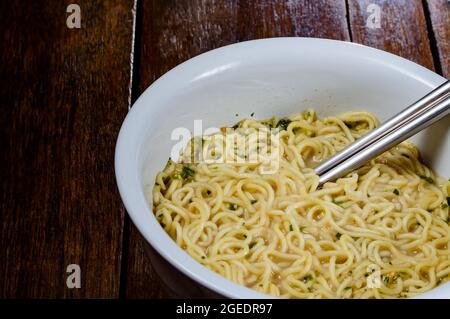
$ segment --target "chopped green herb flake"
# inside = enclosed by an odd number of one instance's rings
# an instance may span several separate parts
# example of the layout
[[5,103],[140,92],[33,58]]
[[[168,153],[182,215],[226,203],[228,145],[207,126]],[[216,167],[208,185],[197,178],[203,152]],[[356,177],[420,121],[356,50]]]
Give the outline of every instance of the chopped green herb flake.
[[339,240],[341,238],[342,234],[338,232],[336,235],[336,238]]
[[398,189],[394,189],[393,192],[395,195],[399,195],[400,193]]
[[228,207],[229,209],[234,211],[237,210],[238,207],[237,204],[233,203],[229,203]]
[[251,204],[255,204],[257,201],[258,200],[251,200]]
[[253,117],[255,113],[253,111],[250,116]]
[[286,130],[288,126],[292,121],[286,118],[282,119],[280,119],[277,124],[276,127],[280,128],[282,130]]
[[347,291],[352,289],[352,287],[348,286],[349,287],[346,287],[343,289]]
[[306,275],[303,279],[303,280],[305,283],[314,279],[314,277],[310,274]]
[[450,206],[450,196],[448,196],[446,197],[447,203],[447,205]]
[[249,244],[249,248],[251,249],[258,243],[255,242],[253,242]]
[[291,232],[292,230],[293,232],[293,226],[291,224],[289,228]]
[[420,175],[420,178],[424,180],[430,184],[435,184],[435,182],[433,178],[426,176]]
[[195,175],[195,171],[189,167],[188,166],[184,166],[181,173],[181,177],[184,179],[186,179],[190,177],[193,177]]

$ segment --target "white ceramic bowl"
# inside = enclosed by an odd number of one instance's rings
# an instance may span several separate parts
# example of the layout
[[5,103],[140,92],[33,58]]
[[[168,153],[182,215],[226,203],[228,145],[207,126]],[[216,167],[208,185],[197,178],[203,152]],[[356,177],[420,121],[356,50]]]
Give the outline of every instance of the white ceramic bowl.
[[[138,99],[127,116],[121,128],[116,147],[115,160],[116,177],[121,197],[132,220],[149,244],[153,265],[168,289],[177,297],[217,295],[235,298],[263,298],[268,296],[231,282],[202,266],[176,245],[157,222],[146,199],[145,193],[150,192],[156,173],[164,167],[173,145],[179,141],[171,141],[171,131],[178,126],[193,130],[194,120],[203,119],[203,128],[224,126],[255,113],[255,118],[263,119],[275,115],[282,116],[313,107],[321,115],[338,114],[345,111],[364,110],[375,113],[381,120],[387,119],[443,82],[444,78],[414,63],[388,53],[360,45],[338,41],[307,38],[274,38],[240,43],[220,48],[198,56],[174,68],[151,85]],[[447,118],[413,138],[422,151],[424,160],[442,176],[450,177],[450,118]],[[450,296],[450,282],[420,296],[442,298]]]

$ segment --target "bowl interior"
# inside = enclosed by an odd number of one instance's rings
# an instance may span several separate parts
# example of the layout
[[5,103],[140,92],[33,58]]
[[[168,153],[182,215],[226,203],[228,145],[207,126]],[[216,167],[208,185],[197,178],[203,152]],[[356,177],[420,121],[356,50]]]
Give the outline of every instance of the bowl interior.
[[[292,39],[275,39],[246,42],[212,51],[192,59],[169,72],[147,89],[134,105],[122,127],[116,152],[116,171],[120,192],[130,215],[144,236],[162,255],[188,275],[212,289],[229,297],[262,297],[258,293],[231,283],[196,263],[171,240],[156,222],[151,211],[151,205],[145,199],[150,193],[157,172],[163,168],[175,145],[181,146],[180,137],[190,130],[195,135],[202,134],[206,129],[230,125],[254,113],[254,118],[261,119],[299,112],[308,108],[314,108],[320,116],[333,115],[348,111],[365,110],[373,113],[382,121],[390,117],[446,80],[418,65],[387,53],[362,46],[338,41],[296,38]],[[442,176],[450,177],[450,130],[450,118],[448,117],[411,139],[419,146],[426,163]],[[450,287],[448,283],[422,296],[439,296],[445,291],[450,293]],[[201,120],[202,130],[194,132],[194,120]]]

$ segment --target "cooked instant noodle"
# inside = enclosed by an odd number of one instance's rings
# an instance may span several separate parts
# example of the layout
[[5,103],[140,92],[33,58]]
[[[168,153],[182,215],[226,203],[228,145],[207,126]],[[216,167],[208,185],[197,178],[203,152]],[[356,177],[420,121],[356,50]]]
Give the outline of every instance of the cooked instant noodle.
[[[342,178],[319,187],[319,178],[314,172],[313,167],[377,126],[379,121],[368,112],[352,112],[317,120],[314,111],[309,110],[286,118],[261,121],[247,119],[212,136],[193,139],[178,162],[170,160],[164,170],[158,174],[152,193],[153,211],[161,225],[177,244],[201,264],[232,281],[264,293],[284,298],[407,298],[427,291],[450,279],[450,249],[449,202],[450,182],[438,176],[421,162],[417,148],[409,142],[404,142]],[[251,151],[268,150],[270,146],[278,146],[269,155],[280,155],[276,171],[263,173],[261,167],[267,163],[251,161],[237,146],[244,145],[226,145],[225,151],[217,150],[227,133],[238,131],[246,143],[251,140],[249,130],[272,129],[278,133],[278,143],[269,139],[248,143]],[[239,160],[232,162],[218,160],[231,151]],[[211,161],[195,160],[199,155],[208,155]]]

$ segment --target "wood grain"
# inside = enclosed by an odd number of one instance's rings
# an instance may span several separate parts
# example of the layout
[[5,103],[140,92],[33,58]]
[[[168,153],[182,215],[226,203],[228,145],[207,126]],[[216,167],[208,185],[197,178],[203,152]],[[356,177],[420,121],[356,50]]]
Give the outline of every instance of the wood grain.
[[296,37],[310,37],[325,38],[341,40],[350,40],[349,31],[347,27],[345,0],[340,0],[328,1],[330,0],[288,1],[273,0],[267,1],[247,1],[243,0],[238,2],[238,38],[240,41],[271,37],[291,36]]
[[[66,25],[66,7],[73,1],[56,1],[38,0],[26,3],[19,1],[2,1],[0,5],[1,18],[0,89],[2,115],[0,119],[2,153],[0,151],[0,209],[1,213],[0,250],[0,298],[118,297],[119,281],[122,241],[123,210],[114,179],[113,157],[115,141],[121,122],[127,112],[130,80],[130,61],[133,0],[85,1],[81,3],[82,29],[68,29]],[[81,289],[66,288],[66,266],[73,263],[81,266]]]
[[[351,28],[352,41],[387,51],[413,61],[430,69],[434,70],[433,58],[431,53],[428,36],[427,27],[421,0],[398,0],[394,1],[376,0],[348,0],[349,14],[349,20]],[[367,27],[367,20],[372,13],[367,11],[370,4],[378,5],[381,9],[380,13],[381,23],[380,28]]]
[[[139,77],[139,92],[141,92],[160,76],[178,64],[200,53],[225,45],[245,40],[257,39],[266,37],[295,36],[320,37],[345,40],[350,38],[346,20],[346,8],[344,0],[329,0],[289,1],[275,0],[259,1],[217,0],[213,1],[203,0],[156,0],[142,2],[142,20],[140,26]],[[146,244],[134,226],[130,223],[129,230],[128,253],[124,297],[131,298],[157,298],[166,295],[152,268],[150,259],[144,248]]]
[[440,63],[440,70],[443,76],[449,79],[450,77],[450,3],[446,0],[427,0],[425,5],[430,18],[432,28],[433,38],[430,40],[435,41],[437,50],[439,63]]

